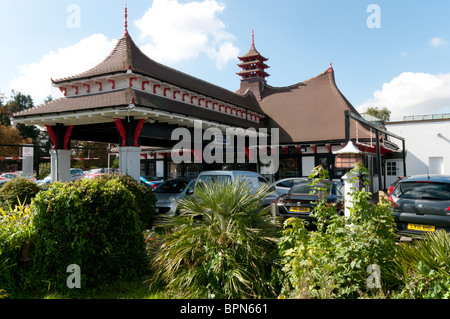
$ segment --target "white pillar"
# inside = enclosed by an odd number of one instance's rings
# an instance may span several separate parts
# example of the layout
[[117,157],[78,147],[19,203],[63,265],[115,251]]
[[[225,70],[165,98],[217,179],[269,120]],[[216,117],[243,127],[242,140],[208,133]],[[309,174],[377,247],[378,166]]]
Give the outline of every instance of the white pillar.
[[34,149],[32,145],[25,145],[22,149],[22,158],[23,156],[22,165],[22,173],[23,173],[29,176],[33,176],[33,155]]
[[126,175],[130,176],[138,182],[140,181],[140,159],[141,147],[119,147],[119,165],[120,173]]
[[66,182],[70,182],[70,150],[50,150],[51,158],[51,181],[53,182],[57,181]]
[[350,216],[350,210],[353,206],[352,198],[350,194],[355,189],[358,187],[358,181],[356,178],[353,182],[352,179],[357,176],[350,174],[350,172],[347,172],[343,177],[342,175],[342,179],[344,183],[344,187],[345,197],[344,195],[345,201],[345,217],[347,220]]

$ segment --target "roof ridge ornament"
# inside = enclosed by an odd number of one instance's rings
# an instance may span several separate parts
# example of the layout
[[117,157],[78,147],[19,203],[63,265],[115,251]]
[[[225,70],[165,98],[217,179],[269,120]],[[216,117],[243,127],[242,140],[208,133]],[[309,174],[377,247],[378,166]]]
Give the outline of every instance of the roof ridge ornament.
[[253,48],[255,44],[254,37],[254,30],[252,27],[252,44]]
[[124,29],[124,34],[128,34],[128,29],[127,16],[128,18],[127,10],[127,6],[125,3],[125,14]]

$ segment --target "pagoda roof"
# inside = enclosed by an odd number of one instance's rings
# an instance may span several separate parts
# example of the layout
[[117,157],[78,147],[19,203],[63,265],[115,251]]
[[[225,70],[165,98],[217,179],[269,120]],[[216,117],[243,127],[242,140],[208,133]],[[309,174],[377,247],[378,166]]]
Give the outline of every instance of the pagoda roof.
[[[29,118],[32,123],[37,124],[43,119],[43,124],[65,123],[69,125],[76,124],[87,124],[92,122],[92,117],[101,115],[103,120],[110,121],[125,114],[131,116],[139,116],[140,113],[153,112],[160,112],[169,116],[170,114],[183,116],[193,118],[199,118],[228,125],[243,127],[260,127],[262,124],[252,122],[227,114],[220,113],[219,117],[217,111],[198,107],[186,107],[186,103],[176,100],[170,99],[131,88],[127,88],[118,90],[81,96],[64,97],[14,114],[15,121],[21,122]],[[93,111],[100,112],[100,115],[93,115]],[[87,123],[82,122],[87,119]]]
[[[359,114],[356,110],[340,91],[335,83],[334,70],[330,67],[322,73],[306,81],[286,87],[273,87],[265,83],[262,92],[260,105],[266,115],[270,118],[269,123],[275,127],[280,128],[280,143],[289,143],[334,141],[345,140],[345,122],[344,111],[349,110],[355,114]],[[362,125],[358,125],[358,139],[367,139],[375,135]],[[350,132],[352,138],[356,138],[356,131],[354,125]]]
[[109,55],[100,63],[87,71],[76,75],[53,80],[52,81],[55,86],[61,85],[68,82],[80,81],[95,77],[112,75],[118,73],[125,73],[128,71],[138,74],[151,77],[160,81],[182,88],[241,107],[258,112],[262,112],[257,102],[252,95],[242,96],[226,89],[184,73],[161,64],[151,59],[142,52],[132,39],[128,32],[125,32]]

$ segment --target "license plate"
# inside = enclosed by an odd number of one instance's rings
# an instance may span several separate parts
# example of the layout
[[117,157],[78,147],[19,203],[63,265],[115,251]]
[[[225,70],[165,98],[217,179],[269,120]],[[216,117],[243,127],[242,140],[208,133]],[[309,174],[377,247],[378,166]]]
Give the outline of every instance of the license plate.
[[411,230],[427,231],[434,232],[435,230],[435,226],[426,225],[416,224],[408,224],[407,228]]
[[290,207],[290,212],[297,212],[308,213],[310,212],[310,208],[308,207]]

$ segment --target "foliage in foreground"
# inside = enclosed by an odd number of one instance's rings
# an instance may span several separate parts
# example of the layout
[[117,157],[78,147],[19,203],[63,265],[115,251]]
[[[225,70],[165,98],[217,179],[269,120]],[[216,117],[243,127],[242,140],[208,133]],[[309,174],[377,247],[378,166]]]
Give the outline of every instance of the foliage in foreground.
[[8,297],[27,285],[28,281],[28,275],[26,269],[20,264],[27,261],[23,259],[25,250],[31,242],[33,232],[32,219],[32,215],[28,206],[24,206],[18,199],[18,204],[9,210],[4,210],[0,208],[0,298]]
[[389,271],[397,280],[396,290],[392,292],[392,298],[423,299],[450,299],[450,233],[441,230],[434,233],[427,233],[422,239],[404,243],[398,246],[399,250],[395,263]]
[[194,197],[180,200],[180,216],[165,221],[161,225],[165,227],[167,234],[161,237],[153,252],[152,265],[156,276],[151,285],[164,282],[167,290],[193,298],[248,298],[273,297],[277,294],[270,281],[273,262],[276,255],[276,232],[275,221],[261,205],[261,200],[269,192],[268,188],[263,188],[253,195],[245,183],[235,182],[233,184],[211,183],[200,185],[196,188]]
[[33,221],[35,234],[33,238],[34,245],[32,253],[32,271],[41,283],[45,283],[50,287],[63,288],[67,289],[66,280],[69,275],[67,271],[68,265],[77,264],[81,270],[81,287],[89,287],[115,280],[130,278],[141,275],[144,269],[144,244],[141,225],[137,215],[138,208],[133,195],[124,185],[117,180],[108,180],[95,179],[66,184],[57,182],[52,184],[47,191],[39,193],[32,204],[32,208],[36,214]]
[[[353,206],[348,219],[337,214],[333,205],[329,205],[324,196],[320,196],[313,214],[316,219],[317,231],[308,231],[305,227],[306,222],[298,218],[287,219],[279,247],[282,260],[284,279],[284,285],[281,298],[356,298],[360,296],[371,296],[379,294],[380,281],[375,271],[386,267],[395,255],[395,242],[394,223],[389,203],[372,204],[368,201],[371,195],[363,188],[352,190]],[[328,179],[328,172],[319,166],[315,169],[311,175],[314,184],[323,179]],[[362,167],[357,167],[351,172],[355,176],[365,175],[366,170]]]
[[25,205],[29,204],[34,197],[41,191],[41,188],[34,182],[22,177],[17,177],[7,182],[0,190],[0,207],[5,211],[10,210],[10,206],[13,210],[16,205]]

